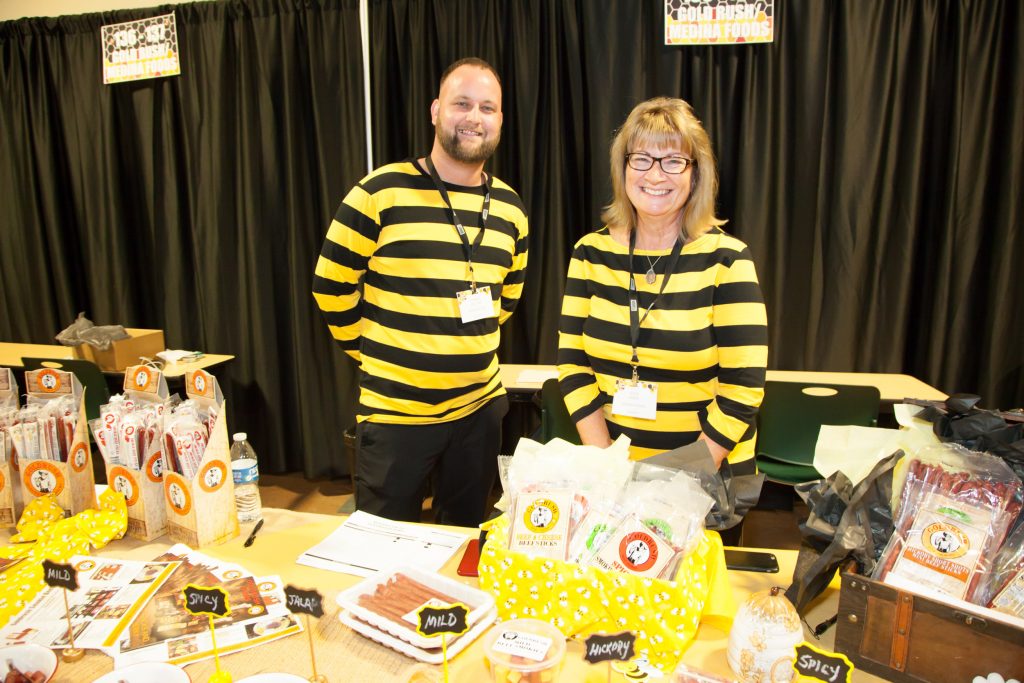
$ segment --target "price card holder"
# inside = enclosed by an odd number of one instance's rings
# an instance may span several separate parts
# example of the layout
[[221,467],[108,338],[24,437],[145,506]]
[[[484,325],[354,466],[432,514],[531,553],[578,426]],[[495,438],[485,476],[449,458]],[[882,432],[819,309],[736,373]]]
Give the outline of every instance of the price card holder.
[[850,660],[843,654],[822,650],[805,641],[796,646],[793,668],[801,677],[826,683],[850,683],[854,667]]
[[[117,464],[105,463],[108,484],[125,495],[127,507],[127,535],[142,540],[152,540],[166,534],[168,529],[168,509],[164,498],[163,475],[163,437],[153,440],[145,456],[142,468],[138,470]],[[128,367],[125,372],[124,393],[129,399],[137,403],[155,403],[162,406],[167,400],[169,394],[166,381],[161,371],[144,365]],[[162,420],[159,426],[162,433]]]
[[[17,457],[13,441],[6,432],[0,430],[0,528],[13,528],[24,507],[17,469]],[[9,368],[0,368],[0,406],[16,410],[19,406],[19,394],[13,373]]]
[[446,641],[448,635],[460,635],[468,631],[467,617],[469,610],[465,604],[455,603],[444,607],[423,606],[417,612],[417,633],[426,637],[441,635],[444,682],[448,683],[448,665]]
[[63,595],[67,619],[69,647],[62,650],[61,657],[63,661],[71,663],[80,660],[84,655],[84,650],[75,646],[74,639],[74,630],[70,617],[70,613],[67,596],[68,590],[73,592],[78,589],[77,572],[71,564],[62,564],[46,559],[42,563],[44,581],[48,586],[61,589]]
[[287,584],[285,591],[287,608],[292,612],[306,614],[306,630],[308,635],[312,674],[309,680],[313,683],[327,683],[328,678],[317,671],[313,644],[312,629],[309,622],[310,617],[322,618],[324,614],[322,604],[323,600],[321,594],[315,590],[303,590]]
[[214,616],[224,617],[230,613],[228,595],[226,591],[217,587],[203,587],[192,584],[188,584],[182,591],[186,611],[194,615],[208,615],[209,625],[215,661],[216,673],[208,679],[210,683],[231,683],[232,678],[228,672],[221,669],[215,634]]
[[607,680],[611,681],[611,661],[618,661],[627,662],[635,657],[635,634],[629,631],[611,635],[593,634],[585,639],[585,660],[592,665],[604,661],[608,662],[607,669]]
[[74,396],[77,402],[78,417],[66,462],[55,460],[18,458],[18,469],[23,498],[25,503],[45,495],[53,495],[66,516],[72,516],[84,510],[96,508],[95,483],[84,398],[84,390],[73,373],[47,368],[25,372],[27,390],[30,396],[44,400],[51,400],[68,395]]
[[237,536],[239,532],[230,459],[227,425],[227,408],[215,377],[201,370],[186,373],[186,394],[205,410],[216,409],[217,417],[195,477],[189,480],[168,468],[164,458],[163,488],[168,520],[168,534],[173,541],[183,543],[194,548],[223,543]]

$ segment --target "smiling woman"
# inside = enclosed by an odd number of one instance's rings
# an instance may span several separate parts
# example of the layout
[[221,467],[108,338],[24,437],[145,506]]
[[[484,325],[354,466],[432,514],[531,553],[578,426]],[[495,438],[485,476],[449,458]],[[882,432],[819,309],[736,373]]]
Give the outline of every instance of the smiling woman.
[[561,389],[584,444],[606,446],[621,433],[630,437],[633,458],[641,458],[701,440],[717,463],[748,461],[753,455],[754,420],[762,398],[767,360],[766,314],[753,263],[745,244],[723,232],[714,211],[717,188],[716,166],[708,136],[687,103],[679,99],[657,98],[637,105],[613,141],[610,154],[613,198],[603,214],[606,226],[578,241],[569,267],[560,323],[558,363]]

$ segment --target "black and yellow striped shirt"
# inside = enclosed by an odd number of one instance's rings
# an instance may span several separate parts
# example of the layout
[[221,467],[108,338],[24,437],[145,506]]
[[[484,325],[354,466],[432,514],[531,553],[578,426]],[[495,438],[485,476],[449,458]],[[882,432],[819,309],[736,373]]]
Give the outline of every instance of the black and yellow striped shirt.
[[[313,293],[333,336],[360,365],[360,421],[412,424],[451,421],[469,414],[503,392],[498,370],[499,325],[511,315],[521,294],[527,260],[528,221],[519,195],[496,177],[492,182],[490,210],[482,243],[475,253],[474,270],[478,287],[489,286],[497,317],[462,323],[456,293],[470,288],[469,270],[463,244],[451,220],[451,214],[426,171],[412,160],[381,167],[360,181],[345,197],[331,224],[315,270]],[[479,231],[484,188],[446,184],[448,195],[473,245]]]
[[[628,288],[630,269],[627,247],[618,243],[604,227],[577,242],[569,267],[561,314],[558,358],[560,383],[570,412],[575,422],[602,408],[612,434],[625,433],[631,438],[633,457],[642,458],[693,442],[703,430],[714,442],[730,449],[730,463],[753,458],[754,421],[763,396],[767,359],[767,321],[763,299],[749,252],[741,241],[716,228],[685,245],[663,295],[642,324],[638,341],[639,380],[658,383],[656,420],[611,415],[611,405],[617,379],[631,379],[631,356]],[[660,256],[662,265],[669,261],[669,251],[636,250],[633,265],[642,315],[661,287],[663,274],[650,286],[643,277],[649,262]]]

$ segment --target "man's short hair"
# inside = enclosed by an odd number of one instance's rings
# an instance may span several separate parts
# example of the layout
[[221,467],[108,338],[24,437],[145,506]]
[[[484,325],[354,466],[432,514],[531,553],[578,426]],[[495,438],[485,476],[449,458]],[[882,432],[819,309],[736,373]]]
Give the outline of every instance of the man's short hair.
[[472,66],[489,71],[493,74],[500,88],[501,85],[501,79],[494,67],[484,60],[477,57],[467,57],[458,60],[449,65],[443,73],[440,79],[438,93],[444,83],[451,74],[457,69],[463,66]]

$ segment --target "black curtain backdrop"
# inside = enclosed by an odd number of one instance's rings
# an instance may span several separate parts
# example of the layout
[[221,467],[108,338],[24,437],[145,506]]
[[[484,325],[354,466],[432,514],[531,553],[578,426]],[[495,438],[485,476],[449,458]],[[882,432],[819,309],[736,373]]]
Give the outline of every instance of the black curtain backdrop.
[[[330,338],[310,295],[312,272],[326,227],[342,191],[366,173],[358,0],[249,0],[190,4],[49,19],[30,19],[0,24],[0,141],[0,184],[5,190],[0,216],[1,340],[46,343],[82,310],[96,322],[165,329],[169,346],[238,356],[220,375],[228,399],[229,429],[248,432],[265,472],[302,469],[308,476],[347,470],[339,432],[354,412],[352,371]],[[181,76],[106,86],[101,81],[100,25],[174,11],[183,65]]]
[[[773,45],[665,48],[662,0],[370,0],[371,101],[375,164],[423,154],[433,140],[428,111],[442,67],[463,55],[478,54],[496,65],[504,82],[505,130],[492,170],[519,190],[531,215],[531,256],[524,297],[503,335],[502,358],[508,362],[554,362],[562,279],[574,241],[599,225],[600,208],[609,198],[607,148],[614,131],[637,102],[659,94],[690,100],[709,131],[721,166],[719,213],[753,251],[769,307],[772,368],[909,373],[947,391],[974,391],[991,407],[1024,406],[1024,304],[1014,268],[1024,257],[1019,223],[1024,216],[1024,14],[1018,0],[788,0],[777,0]],[[358,0],[235,0],[0,24],[0,182],[6,189],[0,208],[0,340],[46,343],[82,309],[97,322],[164,328],[171,346],[238,355],[224,373],[233,430],[248,430],[266,471],[303,470],[308,477],[346,471],[339,432],[354,420],[354,367],[334,346],[309,294],[313,265],[331,215],[345,192],[366,171]],[[103,87],[100,75],[99,26],[175,11],[184,67],[180,77]]]

